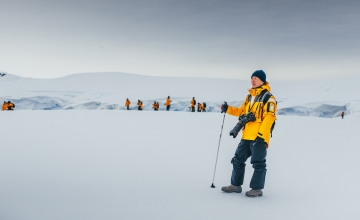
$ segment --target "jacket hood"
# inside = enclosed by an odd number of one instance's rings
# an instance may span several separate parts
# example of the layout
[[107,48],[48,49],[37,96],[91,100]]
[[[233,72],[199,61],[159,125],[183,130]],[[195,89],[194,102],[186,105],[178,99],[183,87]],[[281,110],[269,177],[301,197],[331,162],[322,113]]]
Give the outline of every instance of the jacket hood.
[[259,95],[262,91],[266,89],[269,92],[271,92],[271,88],[268,82],[265,83],[265,84],[259,87],[255,88],[251,88],[248,90],[251,95],[254,96]]

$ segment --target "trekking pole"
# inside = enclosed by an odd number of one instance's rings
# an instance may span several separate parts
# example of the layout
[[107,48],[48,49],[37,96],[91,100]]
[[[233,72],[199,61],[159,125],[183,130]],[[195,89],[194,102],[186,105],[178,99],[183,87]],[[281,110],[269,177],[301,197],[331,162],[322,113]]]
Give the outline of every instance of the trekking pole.
[[220,136],[218,146],[217,154],[216,159],[214,172],[213,176],[213,180],[212,183],[211,188],[215,188],[214,181],[216,169],[218,157],[220,145],[222,134],[224,122],[226,113],[224,113],[223,121],[222,124]]

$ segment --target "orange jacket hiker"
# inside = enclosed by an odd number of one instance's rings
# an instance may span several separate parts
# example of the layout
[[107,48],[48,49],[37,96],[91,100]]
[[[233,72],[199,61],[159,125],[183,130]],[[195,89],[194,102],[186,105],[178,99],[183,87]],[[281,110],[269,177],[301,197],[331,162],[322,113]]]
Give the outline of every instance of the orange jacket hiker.
[[2,110],[7,110],[8,109],[8,105],[4,100],[4,102],[2,106]]

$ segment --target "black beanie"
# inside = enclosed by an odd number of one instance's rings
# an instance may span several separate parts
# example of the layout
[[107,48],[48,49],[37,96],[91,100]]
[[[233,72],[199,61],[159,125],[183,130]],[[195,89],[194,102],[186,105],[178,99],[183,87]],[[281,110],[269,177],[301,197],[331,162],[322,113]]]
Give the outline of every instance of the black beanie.
[[262,70],[257,70],[252,74],[251,78],[254,76],[258,77],[262,82],[266,83],[266,75],[264,71]]

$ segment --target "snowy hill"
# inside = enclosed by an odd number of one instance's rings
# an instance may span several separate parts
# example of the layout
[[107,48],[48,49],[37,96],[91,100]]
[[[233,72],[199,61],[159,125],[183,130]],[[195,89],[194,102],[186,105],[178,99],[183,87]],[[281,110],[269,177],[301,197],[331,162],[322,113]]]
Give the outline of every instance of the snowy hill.
[[[189,101],[194,96],[198,102],[207,102],[208,111],[218,111],[222,102],[227,101],[232,105],[240,105],[247,93],[250,83],[246,80],[239,80],[204,78],[154,77],[123,73],[85,73],[83,74],[76,74],[60,78],[50,79],[40,79],[24,78],[8,74],[0,79],[0,101],[12,100],[16,105],[17,110],[54,110],[87,109],[91,110],[104,109],[113,110],[124,109],[125,98],[129,98],[132,102],[131,108],[135,109],[137,100],[142,100],[144,104],[144,110],[152,110],[151,104],[155,101],[160,102],[160,110],[164,110],[164,101],[169,94],[172,100],[171,111],[188,111]],[[273,82],[269,81],[272,88],[272,92],[276,97],[279,103],[278,114],[283,115],[307,115],[325,117],[334,117],[344,110],[347,114],[360,111],[360,99],[359,95],[360,89],[356,86],[360,77],[348,79],[325,82]]]

